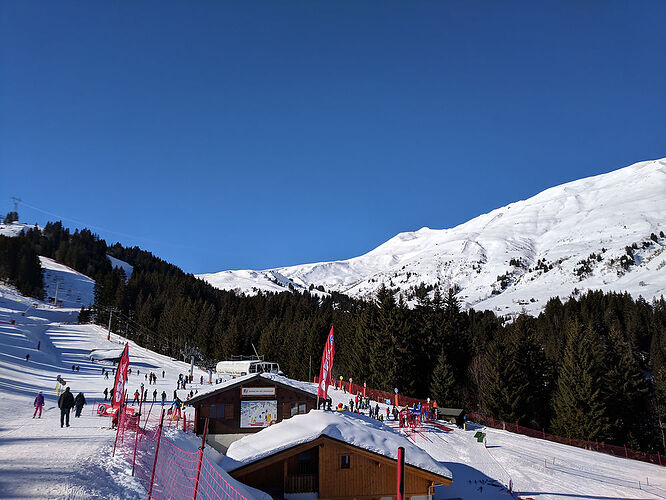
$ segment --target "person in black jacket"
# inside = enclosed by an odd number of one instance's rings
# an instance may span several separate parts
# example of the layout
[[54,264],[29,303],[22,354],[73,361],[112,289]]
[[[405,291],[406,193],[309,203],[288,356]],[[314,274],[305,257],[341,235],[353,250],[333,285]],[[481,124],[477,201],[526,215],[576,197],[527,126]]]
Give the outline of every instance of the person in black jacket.
[[69,427],[69,416],[71,408],[74,406],[74,398],[68,386],[65,390],[60,396],[58,400],[58,406],[61,410],[61,418],[60,416],[61,428],[62,428],[66,420],[66,426]]
[[85,397],[84,396],[82,392],[80,392],[76,397],[74,400],[75,412],[75,416],[76,418],[80,417],[81,412],[83,407],[86,403]]

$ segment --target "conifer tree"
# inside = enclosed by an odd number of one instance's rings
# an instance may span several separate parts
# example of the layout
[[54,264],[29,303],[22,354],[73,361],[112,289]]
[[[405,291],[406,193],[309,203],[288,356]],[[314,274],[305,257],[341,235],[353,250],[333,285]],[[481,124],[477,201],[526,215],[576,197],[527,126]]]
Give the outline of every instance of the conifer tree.
[[554,433],[564,436],[570,434],[572,438],[591,440],[603,440],[607,438],[609,429],[609,421],[602,386],[603,351],[597,336],[590,327],[584,329],[577,320],[568,324],[566,328],[567,340],[553,401],[554,412],[552,426]]
[[448,361],[443,351],[438,358],[437,364],[433,372],[430,388],[430,397],[437,402],[440,407],[455,407],[459,405],[459,399],[456,393],[456,385],[451,366]]

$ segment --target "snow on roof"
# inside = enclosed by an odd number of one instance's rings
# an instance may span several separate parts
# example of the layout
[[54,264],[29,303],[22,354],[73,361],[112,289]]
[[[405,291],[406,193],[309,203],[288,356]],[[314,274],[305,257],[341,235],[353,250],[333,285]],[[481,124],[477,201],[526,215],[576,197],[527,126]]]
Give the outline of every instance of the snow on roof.
[[89,358],[92,360],[112,360],[121,359],[124,348],[119,348],[117,349],[93,349],[90,351]]
[[271,373],[263,373],[259,374],[248,374],[227,380],[212,386],[206,390],[199,391],[197,395],[185,402],[188,403],[202,399],[211,394],[216,392],[257,378],[261,378],[287,386],[291,387],[298,390],[309,393],[316,397],[317,395],[317,389],[311,384],[287,378],[287,377]]
[[297,415],[253,434],[248,435],[231,444],[221,464],[225,470],[231,471],[300,444],[310,442],[322,436],[326,436],[396,460],[398,447],[405,448],[405,462],[410,465],[429,472],[451,479],[453,474],[447,468],[405,437],[379,421],[356,413],[316,410],[311,410],[308,414]]

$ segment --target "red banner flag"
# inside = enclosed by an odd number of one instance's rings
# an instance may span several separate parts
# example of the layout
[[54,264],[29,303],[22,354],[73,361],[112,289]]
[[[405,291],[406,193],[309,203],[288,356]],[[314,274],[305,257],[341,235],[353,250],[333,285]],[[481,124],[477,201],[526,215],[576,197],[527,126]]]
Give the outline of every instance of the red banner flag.
[[116,375],[113,393],[112,408],[117,409],[122,405],[125,395],[125,385],[128,375],[129,358],[128,349],[128,345],[127,343],[120,359]]
[[335,351],[334,340],[334,331],[332,327],[327,339],[325,347],[322,356],[322,360],[320,370],[318,393],[318,397],[325,399],[327,399],[327,389],[331,382],[331,373]]

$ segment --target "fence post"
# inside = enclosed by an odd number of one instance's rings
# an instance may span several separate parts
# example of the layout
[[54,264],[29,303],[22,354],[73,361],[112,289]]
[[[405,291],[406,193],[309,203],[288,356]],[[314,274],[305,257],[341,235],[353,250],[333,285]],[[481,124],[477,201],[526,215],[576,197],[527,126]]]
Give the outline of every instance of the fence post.
[[570,432],[568,434],[569,444],[571,447],[571,437]]
[[403,447],[398,447],[397,470],[397,491],[396,500],[404,500],[404,453],[405,451]]
[[542,428],[542,433],[544,441],[546,439],[545,434],[545,430],[546,429]]
[[195,481],[194,485],[194,489],[193,500],[196,500],[199,480],[201,468],[202,459],[204,451],[205,443],[206,438],[207,434],[209,420],[210,419],[206,418],[203,435],[202,438],[202,442],[199,454],[198,463]]
[[183,422],[182,431],[185,432],[186,432],[186,416],[184,412],[183,413]]
[[155,454],[153,467],[151,477],[149,490],[148,495],[148,500],[150,500],[152,492],[156,467],[158,456],[163,426],[164,416],[165,411],[166,410],[162,409],[161,417],[159,426],[158,431],[158,437],[157,441]]
[[624,444],[625,456],[625,458],[628,458],[628,456],[626,444]]
[[131,475],[133,476],[135,473],[135,464],[136,454],[138,442],[138,438],[140,427],[140,423],[142,404],[142,397],[139,402],[139,413],[137,416],[136,426],[135,433],[135,442],[133,454],[132,470]]
[[516,433],[520,434],[519,433],[519,428],[518,419],[516,422]]
[[660,466],[662,465],[660,453],[658,450],[658,461]]
[[117,429],[116,436],[114,442],[114,446],[112,456],[115,456],[115,451],[117,443],[119,432],[120,427],[121,425],[122,411],[124,406],[120,404],[120,407],[116,410],[117,412]]

